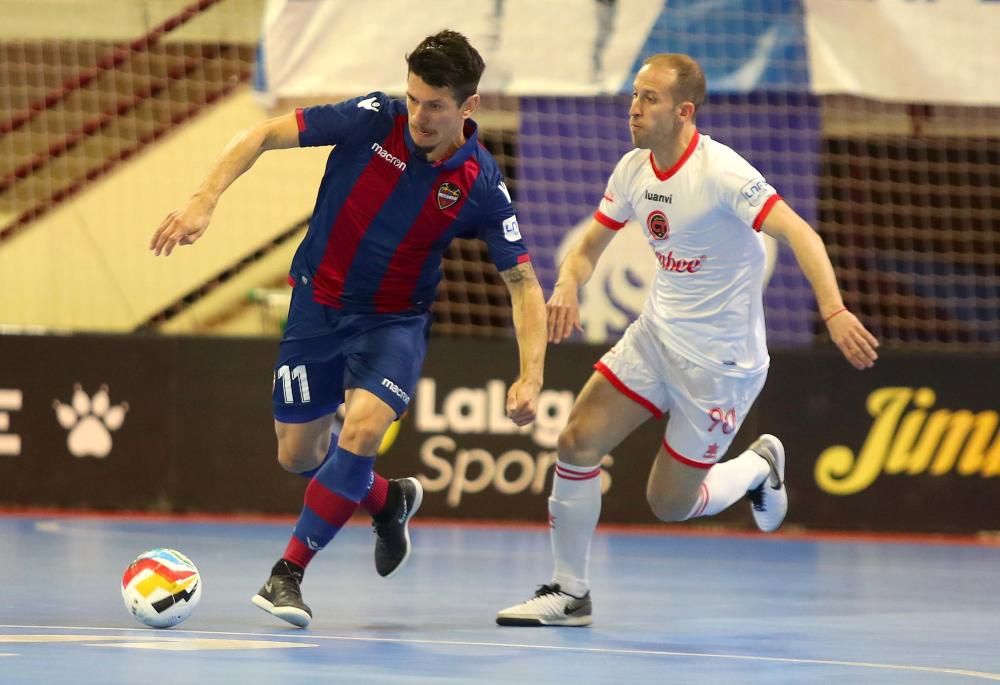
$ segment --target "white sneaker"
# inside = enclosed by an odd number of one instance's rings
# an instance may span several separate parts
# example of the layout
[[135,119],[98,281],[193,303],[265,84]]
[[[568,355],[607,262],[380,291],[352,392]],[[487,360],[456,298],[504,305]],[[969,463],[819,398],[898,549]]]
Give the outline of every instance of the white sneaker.
[[496,619],[497,624],[503,626],[586,626],[592,624],[592,604],[589,591],[582,597],[577,597],[561,591],[559,584],[542,585],[531,599],[498,612]]
[[778,438],[769,434],[763,434],[747,448],[762,457],[770,466],[770,474],[761,485],[746,494],[751,501],[752,514],[757,527],[764,532],[772,532],[779,528],[786,515],[788,506],[787,491],[784,485],[785,453],[783,446]]

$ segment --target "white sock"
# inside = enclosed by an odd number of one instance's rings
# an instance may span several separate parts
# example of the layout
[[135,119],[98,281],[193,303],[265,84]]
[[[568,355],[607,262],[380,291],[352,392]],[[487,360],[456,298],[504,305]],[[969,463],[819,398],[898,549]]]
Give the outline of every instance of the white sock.
[[548,500],[551,543],[555,565],[552,582],[558,583],[563,591],[581,598],[589,590],[589,560],[591,541],[600,515],[601,503],[601,492],[600,465],[589,468],[556,461],[552,492]]
[[717,514],[745,496],[747,492],[757,487],[768,477],[770,470],[768,463],[757,453],[747,450],[735,458],[712,466],[700,487],[698,498],[687,519]]

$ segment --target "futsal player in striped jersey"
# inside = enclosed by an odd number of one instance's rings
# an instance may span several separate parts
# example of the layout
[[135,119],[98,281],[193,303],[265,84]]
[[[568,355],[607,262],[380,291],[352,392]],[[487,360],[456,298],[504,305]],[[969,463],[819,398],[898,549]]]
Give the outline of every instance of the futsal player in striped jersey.
[[[423,491],[415,478],[388,481],[374,472],[375,457],[386,430],[408,407],[423,363],[443,254],[454,237],[482,239],[510,292],[521,371],[509,389],[505,410],[515,425],[533,422],[542,383],[546,335],[545,301],[520,233],[514,209],[497,163],[479,141],[477,124],[471,118],[481,100],[476,90],[485,65],[480,55],[461,34],[446,30],[423,40],[407,58],[408,74],[405,103],[377,91],[336,104],[310,107],[263,122],[234,137],[194,196],[162,222],[150,242],[153,253],[169,255],[175,246],[192,244],[204,234],[219,197],[264,151],[301,146],[333,146],[307,232],[291,263],[292,299],[274,373],[273,406],[280,464],[289,471],[311,475],[301,513],[285,550],[252,602],[295,626],[308,626],[313,614],[301,597],[302,574],[316,553],[325,547],[360,505],[373,515],[376,535],[375,562],[378,573],[388,578],[407,560],[410,548],[407,524],[420,505]],[[340,403],[346,408],[338,440],[330,438]]]
[[548,510],[555,567],[551,579],[526,601],[498,612],[496,619],[500,625],[589,625],[593,621],[588,572],[590,544],[601,508],[600,459],[645,421],[669,414],[665,434],[648,478],[646,497],[654,514],[664,522],[714,515],[748,495],[755,524],[764,532],[778,529],[787,511],[784,446],[774,435],[761,435],[740,455],[719,464],[765,382],[768,366],[762,298],[765,262],[761,231],[788,244],[812,287],[832,339],[852,365],[861,370],[874,364],[878,342],[844,305],[823,240],[782,199],[757,170],[734,151],[697,130],[694,117],[707,92],[703,73],[696,61],[685,55],[661,54],[646,59],[636,76],[628,123],[635,148],[618,162],[591,224],[563,261],[548,307],[548,341],[558,344],[581,326],[577,291],[588,281],[602,252],[630,218],[641,224],[659,268],[643,312],[601,361],[581,392],[558,442],[558,455]]

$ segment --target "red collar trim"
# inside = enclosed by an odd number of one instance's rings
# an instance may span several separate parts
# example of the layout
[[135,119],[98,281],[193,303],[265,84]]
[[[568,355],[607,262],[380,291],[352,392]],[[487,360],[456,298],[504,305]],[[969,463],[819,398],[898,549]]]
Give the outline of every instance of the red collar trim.
[[656,177],[661,181],[665,181],[675,175],[694,152],[700,138],[700,133],[696,130],[686,150],[673,166],[665,171],[661,171],[657,166],[651,150],[649,154],[649,161]]

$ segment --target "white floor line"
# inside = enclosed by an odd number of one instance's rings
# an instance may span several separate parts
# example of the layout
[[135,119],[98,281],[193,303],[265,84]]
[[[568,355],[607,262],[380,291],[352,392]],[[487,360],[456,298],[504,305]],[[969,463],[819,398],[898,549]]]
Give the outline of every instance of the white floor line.
[[[578,647],[496,642],[341,636],[327,636],[304,632],[300,638],[314,641],[348,641],[423,645],[510,649],[609,655],[659,656],[677,658],[715,659],[808,665],[838,666],[848,668],[862,668],[960,676],[1000,682],[1000,673],[993,673],[954,668],[839,660],[834,660],[678,651],[588,647]],[[152,636],[150,629],[136,628],[115,628],[92,626],[57,626],[0,624],[0,629],[24,629],[139,632]],[[278,638],[282,639],[299,638],[297,635],[285,633],[280,634],[215,631],[184,630],[175,628],[170,630],[171,636],[180,633],[232,637]]]

